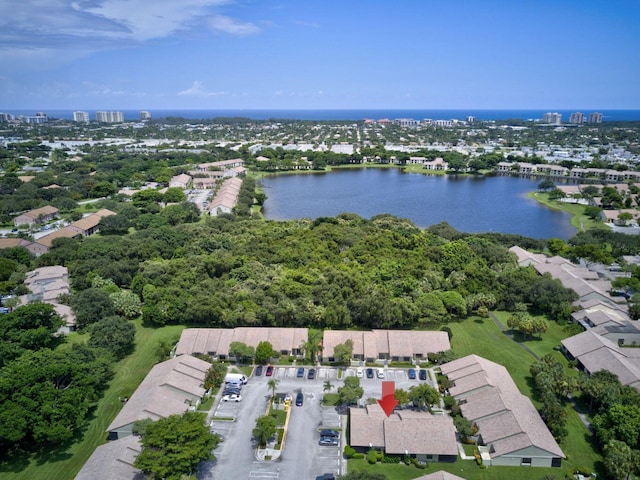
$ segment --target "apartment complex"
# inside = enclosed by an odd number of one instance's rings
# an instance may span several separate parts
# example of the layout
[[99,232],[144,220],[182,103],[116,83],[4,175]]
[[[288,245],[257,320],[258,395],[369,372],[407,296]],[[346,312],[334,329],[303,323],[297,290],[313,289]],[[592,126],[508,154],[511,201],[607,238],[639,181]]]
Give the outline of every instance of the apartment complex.
[[96,121],[102,123],[120,123],[124,122],[124,117],[122,112],[116,111],[96,111]]

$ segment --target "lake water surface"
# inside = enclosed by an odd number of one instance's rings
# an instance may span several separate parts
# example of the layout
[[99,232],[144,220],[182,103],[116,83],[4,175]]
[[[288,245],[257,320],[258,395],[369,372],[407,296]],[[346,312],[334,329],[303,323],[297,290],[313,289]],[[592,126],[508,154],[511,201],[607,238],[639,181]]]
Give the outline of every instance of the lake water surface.
[[470,233],[483,232],[515,233],[535,238],[545,238],[556,237],[568,240],[577,230],[571,226],[569,214],[544,207],[526,196],[527,192],[535,191],[540,180],[506,176],[447,176],[405,173],[398,169],[359,168],[322,173],[281,175],[265,177],[262,181],[267,197],[264,207],[265,218],[279,220],[333,216],[346,212],[355,213],[367,219],[378,214],[387,213],[412,220],[415,225],[422,228],[444,221],[461,231]]

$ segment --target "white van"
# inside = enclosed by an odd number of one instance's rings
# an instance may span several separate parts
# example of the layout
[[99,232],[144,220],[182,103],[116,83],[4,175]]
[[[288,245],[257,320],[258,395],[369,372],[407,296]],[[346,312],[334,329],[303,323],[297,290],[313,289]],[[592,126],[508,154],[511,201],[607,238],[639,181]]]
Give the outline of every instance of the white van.
[[230,373],[225,376],[225,384],[233,383],[245,385],[247,382],[247,378],[245,375],[241,374]]

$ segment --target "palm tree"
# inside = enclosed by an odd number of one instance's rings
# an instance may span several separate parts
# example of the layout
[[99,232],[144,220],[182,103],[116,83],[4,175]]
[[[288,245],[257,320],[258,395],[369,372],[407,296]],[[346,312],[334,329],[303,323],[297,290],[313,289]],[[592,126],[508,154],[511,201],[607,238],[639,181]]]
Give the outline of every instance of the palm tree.
[[272,399],[275,395],[275,391],[279,383],[279,380],[274,378],[271,378],[267,383],[268,387],[272,390]]
[[332,383],[328,380],[324,382],[323,391],[328,391],[330,392],[334,387]]

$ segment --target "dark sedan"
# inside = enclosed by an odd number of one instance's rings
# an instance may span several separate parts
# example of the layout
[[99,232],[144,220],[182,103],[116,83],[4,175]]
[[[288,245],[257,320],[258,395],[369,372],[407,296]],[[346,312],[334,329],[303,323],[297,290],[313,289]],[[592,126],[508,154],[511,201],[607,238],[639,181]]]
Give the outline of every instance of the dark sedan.
[[263,367],[262,365],[258,365],[255,369],[255,376],[261,376],[263,372]]
[[374,372],[372,368],[367,368],[366,371],[366,377],[370,379],[374,378]]
[[337,438],[341,435],[340,434],[337,430],[327,429],[324,429],[320,430],[320,436],[323,437],[332,437]]
[[303,378],[304,376],[305,369],[303,367],[299,367],[297,371],[297,378]]
[[409,369],[408,370],[408,378],[413,380],[416,379],[416,373],[415,369],[411,368]]
[[312,369],[309,369],[307,378],[310,379],[315,379],[315,373],[316,373],[315,369],[311,368]]
[[422,380],[427,380],[427,371],[425,369],[421,369],[419,372],[419,379]]

